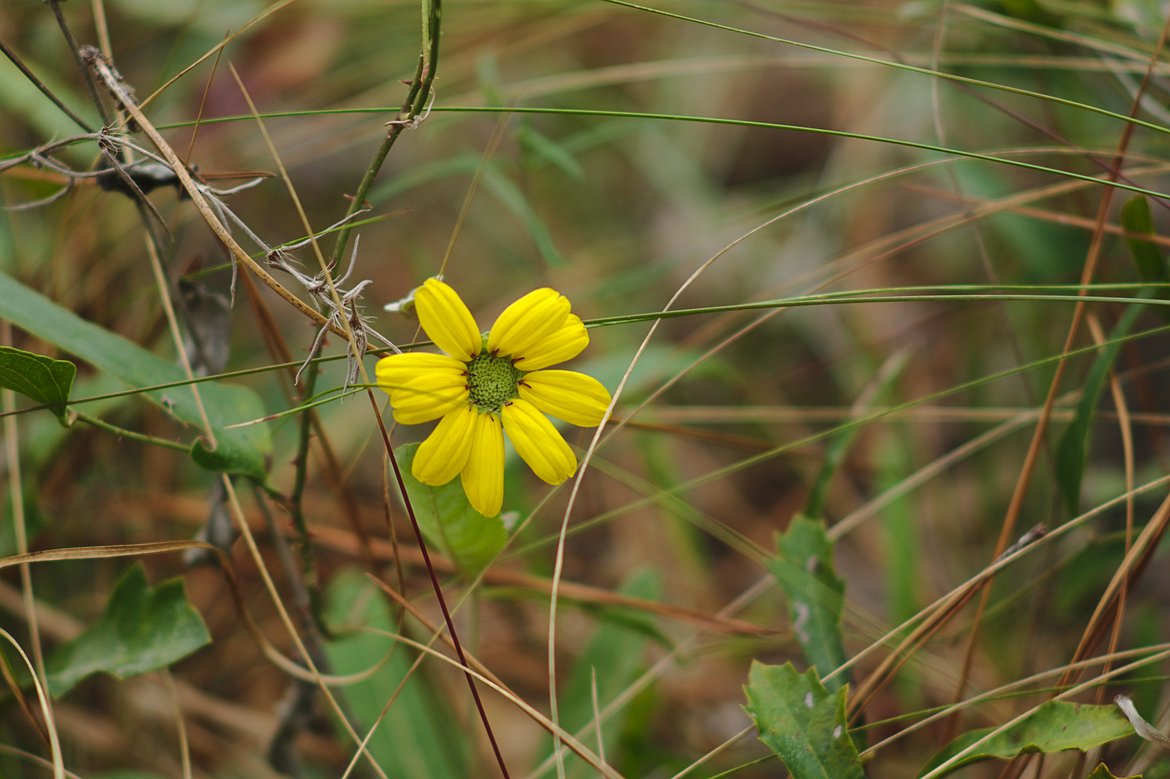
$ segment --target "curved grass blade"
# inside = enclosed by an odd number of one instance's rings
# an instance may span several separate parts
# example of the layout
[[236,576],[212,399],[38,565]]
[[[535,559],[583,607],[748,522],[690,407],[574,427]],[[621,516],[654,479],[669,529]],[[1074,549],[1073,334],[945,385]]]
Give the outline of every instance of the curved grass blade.
[[[467,744],[453,724],[457,715],[422,672],[411,675],[413,655],[403,647],[396,648],[392,639],[378,633],[396,631],[400,626],[383,598],[375,593],[368,580],[353,570],[342,570],[330,584],[326,594],[328,619],[343,637],[328,643],[324,649],[334,669],[338,674],[365,674],[374,669],[372,674],[344,688],[346,700],[354,715],[366,727],[371,727],[382,717],[367,747],[390,777],[457,777],[470,775]],[[394,702],[383,714],[388,701]]]

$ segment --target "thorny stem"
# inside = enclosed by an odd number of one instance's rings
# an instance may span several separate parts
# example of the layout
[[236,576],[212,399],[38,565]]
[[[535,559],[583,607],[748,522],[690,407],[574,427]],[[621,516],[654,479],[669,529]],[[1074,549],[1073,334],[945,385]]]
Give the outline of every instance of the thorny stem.
[[[423,14],[423,43],[414,77],[410,82],[408,94],[396,119],[391,123],[386,136],[376,151],[355,192],[346,215],[347,219],[363,208],[365,200],[387,156],[404,129],[411,126],[416,119],[423,115],[430,100],[439,57],[439,46],[441,27],[441,0],[424,0],[424,7],[428,12]],[[328,267],[335,267],[344,255],[350,234],[352,229],[347,222],[341,227]]]
[[[80,50],[67,33],[71,46],[83,67],[92,96],[101,109],[104,120],[107,113],[92,83],[92,74],[84,67],[87,63],[101,79],[120,105],[149,138],[166,160],[212,230],[236,260],[242,262],[283,298],[312,320],[340,335],[348,335],[283,287],[239,246],[206,201],[198,186],[174,151],[147,119],[100,52],[90,47]],[[363,207],[364,200],[387,156],[403,130],[422,116],[430,99],[438,60],[441,16],[441,0],[423,0],[424,15],[423,22],[424,39],[418,67],[398,118],[392,124],[353,196],[347,216],[351,216]],[[412,507],[407,499],[408,513],[448,630],[460,661],[466,666],[464,653]],[[495,757],[505,779],[510,776],[472,675],[465,672],[470,691]],[[401,492],[405,495],[405,486],[390,444],[389,437],[379,414],[378,420],[384,442]],[[330,265],[335,265],[344,253],[351,229],[347,224],[341,229]],[[49,0],[55,11],[60,16],[55,0]]]
[[102,119],[103,125],[110,126],[112,118],[100,97],[93,76],[85,62],[79,45],[67,23],[61,10],[59,0],[49,0],[48,4],[52,10],[58,25],[79,68],[87,90]]
[[[331,635],[322,614],[319,583],[316,573],[312,542],[303,508],[303,497],[307,476],[309,453],[309,444],[312,434],[314,415],[310,409],[301,414],[297,453],[294,462],[295,467],[294,484],[288,503],[291,517],[298,535],[298,545],[305,587],[307,592],[309,614],[318,631],[327,637]],[[319,371],[316,365],[311,365],[304,378],[303,397],[310,398],[314,393]]]
[[164,158],[212,231],[235,260],[242,263],[283,299],[319,326],[325,327],[343,337],[347,336],[342,327],[328,320],[319,312],[290,292],[248,254],[236,241],[207,201],[202,191],[173,149],[144,115],[101,53],[87,46],[83,54],[122,107],[148,137]]
[[[365,198],[387,156],[403,130],[424,114],[430,98],[438,61],[441,24],[441,0],[423,0],[423,43],[415,76],[411,81],[407,97],[397,118],[392,122],[385,138],[375,153],[354,194],[347,213],[347,218],[363,208]],[[461,664],[467,669],[466,658],[411,503],[406,497],[405,485],[379,410],[371,392],[367,388],[367,394],[373,407],[387,454],[406,507],[408,516],[454,647]],[[478,713],[492,748],[495,759],[505,779],[510,776],[471,672],[465,669],[465,676]],[[351,229],[347,223],[340,229],[329,267],[335,267],[344,255]]]

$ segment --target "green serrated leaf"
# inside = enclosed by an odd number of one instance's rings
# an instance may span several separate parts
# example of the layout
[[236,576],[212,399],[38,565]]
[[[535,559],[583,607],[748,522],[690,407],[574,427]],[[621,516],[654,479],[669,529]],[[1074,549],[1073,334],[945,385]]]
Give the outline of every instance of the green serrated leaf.
[[473,575],[493,560],[506,543],[507,533],[500,517],[484,517],[471,507],[458,479],[439,487],[432,487],[418,482],[410,472],[418,444],[408,444],[396,449],[395,453],[417,520],[427,541],[453,560],[464,573]]
[[[833,547],[822,521],[796,515],[785,533],[778,537],[778,557],[769,563],[769,567],[787,596],[792,628],[807,660],[823,676],[843,665],[846,659],[841,632],[841,621],[844,598],[844,583],[835,573],[832,562]],[[839,674],[828,686],[835,691],[849,680]]]
[[[402,627],[388,609],[384,598],[366,578],[354,571],[344,571],[329,584],[326,595],[328,621],[345,637],[327,643],[325,650],[335,673],[343,675],[361,674],[362,678],[344,689],[348,709],[362,726],[361,732],[379,722],[367,746],[388,777],[461,777],[474,775],[468,764],[468,742],[459,728],[451,725],[459,718],[425,673],[412,670],[414,656],[392,639],[374,631],[397,631]],[[393,704],[383,712],[389,700]]]
[[[185,374],[178,366],[151,353],[120,336],[82,319],[0,271],[0,318],[7,319],[20,328],[81,358],[121,380],[132,388],[186,382]],[[224,463],[231,464],[231,472],[254,474],[265,471],[271,448],[271,435],[265,424],[228,429],[229,425],[263,417],[265,413],[259,397],[247,388],[210,381],[199,384],[200,396],[218,443],[226,451],[219,459],[203,458],[201,465],[217,464],[212,470],[225,470]],[[185,424],[203,428],[203,417],[190,386],[175,387],[143,393],[153,402],[163,407]]]
[[1068,750],[1087,750],[1133,734],[1133,727],[1116,706],[1081,704],[1059,701],[1050,701],[1040,706],[1033,715],[988,739],[942,770],[938,769],[992,732],[992,728],[971,731],[961,735],[945,747],[930,760],[924,772],[929,772],[932,777],[944,776],[968,764],[993,759],[1008,760],[1027,753],[1051,753]]
[[1112,773],[1105,763],[1100,763],[1085,779],[1141,779],[1141,774],[1123,777],[1118,777]]
[[831,693],[821,684],[814,669],[800,675],[792,665],[774,666],[753,662],[746,691],[748,699],[747,711],[755,723],[761,740],[778,755],[794,779],[866,779],[856,747],[847,730],[845,708],[847,689],[843,688]]
[[61,696],[87,676],[102,672],[123,678],[163,668],[183,658],[210,642],[211,638],[199,614],[187,600],[182,579],[169,580],[152,589],[148,584],[142,567],[136,564],[115,585],[102,617],[82,634],[57,650],[47,662],[49,688],[54,696]]
[[63,424],[68,424],[67,407],[76,373],[76,365],[70,361],[57,359],[7,346],[0,346],[0,387],[8,388],[40,404],[47,405]]

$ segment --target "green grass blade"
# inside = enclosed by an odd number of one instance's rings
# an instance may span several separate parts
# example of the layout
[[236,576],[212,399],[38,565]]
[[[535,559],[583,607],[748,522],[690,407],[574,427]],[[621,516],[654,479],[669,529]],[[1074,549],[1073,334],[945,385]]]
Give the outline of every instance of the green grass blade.
[[[635,680],[646,663],[645,651],[655,628],[653,622],[641,614],[602,612],[599,625],[575,663],[562,692],[558,697],[561,727],[574,734],[593,719],[594,711],[592,690],[595,674],[599,705],[603,707]],[[607,759],[613,765],[620,756],[615,753],[627,718],[628,707],[583,734],[583,740],[591,745],[598,729],[601,733]],[[631,575],[619,589],[621,594],[648,600],[656,600],[662,591],[658,575],[652,569],[643,569]],[[569,777],[596,776],[596,770],[579,761],[570,764]],[[551,752],[551,740],[544,749],[546,755]]]
[[1145,282],[1151,284],[1163,284],[1170,280],[1165,259],[1158,245],[1144,236],[1154,236],[1154,226],[1148,200],[1145,196],[1135,195],[1127,200],[1122,208],[1120,217],[1122,226],[1126,231],[1125,241],[1140,277]]
[[467,760],[467,744],[455,723],[457,716],[422,673],[417,672],[399,688],[414,658],[386,636],[360,630],[394,631],[398,629],[381,595],[356,571],[344,571],[331,582],[326,595],[328,619],[341,631],[353,629],[352,633],[327,645],[326,653],[337,674],[357,674],[376,669],[373,675],[346,687],[343,694],[349,709],[364,729],[372,728],[388,704],[388,709],[369,741],[368,749],[388,776],[427,779],[470,776]]
[[1066,429],[1059,442],[1056,453],[1056,475],[1064,498],[1071,514],[1077,514],[1081,487],[1095,413],[1108,376],[1124,338],[1133,326],[1141,312],[1141,306],[1131,306],[1125,311],[1110,335],[1109,341],[1095,357],[1083,387],[1073,420]]

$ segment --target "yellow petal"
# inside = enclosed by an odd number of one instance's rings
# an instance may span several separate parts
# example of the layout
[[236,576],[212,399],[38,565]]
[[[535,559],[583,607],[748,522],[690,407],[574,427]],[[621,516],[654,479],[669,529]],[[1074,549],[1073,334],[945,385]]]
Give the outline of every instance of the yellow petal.
[[570,313],[570,302],[552,288],[541,288],[527,294],[508,306],[500,315],[492,326],[488,339],[488,352],[519,359],[527,356],[527,351],[560,330]]
[[611,400],[610,393],[599,381],[583,373],[563,370],[542,370],[525,375],[519,385],[519,395],[545,413],[574,425],[589,427],[599,424]]
[[448,372],[433,372],[419,375],[397,388],[391,390],[390,399],[396,421],[402,424],[417,424],[437,419],[462,404],[466,404],[468,397],[468,390],[465,376]]
[[390,354],[376,362],[375,371],[378,386],[388,393],[400,388],[417,376],[425,373],[442,372],[453,372],[460,375],[467,371],[465,364],[446,355],[425,353]]
[[527,349],[524,353],[524,357],[515,361],[515,366],[521,370],[530,371],[539,370],[576,357],[589,344],[589,335],[580,318],[574,314],[570,314],[558,330]]
[[471,506],[480,513],[489,517],[498,515],[502,507],[504,476],[504,453],[503,434],[500,420],[492,413],[475,413],[476,418],[470,437],[470,455],[462,472],[462,484]]
[[482,337],[473,316],[453,288],[438,279],[429,278],[415,292],[415,303],[421,326],[431,340],[448,355],[460,360],[470,360],[482,351]]
[[576,458],[569,446],[547,418],[529,402],[523,399],[516,399],[505,405],[501,412],[503,427],[521,457],[539,478],[550,484],[559,484],[572,475],[576,469]]
[[434,430],[418,448],[412,464],[412,473],[418,481],[431,486],[439,486],[447,483],[463,470],[471,450],[472,439],[470,434],[478,414],[465,403],[443,416]]

